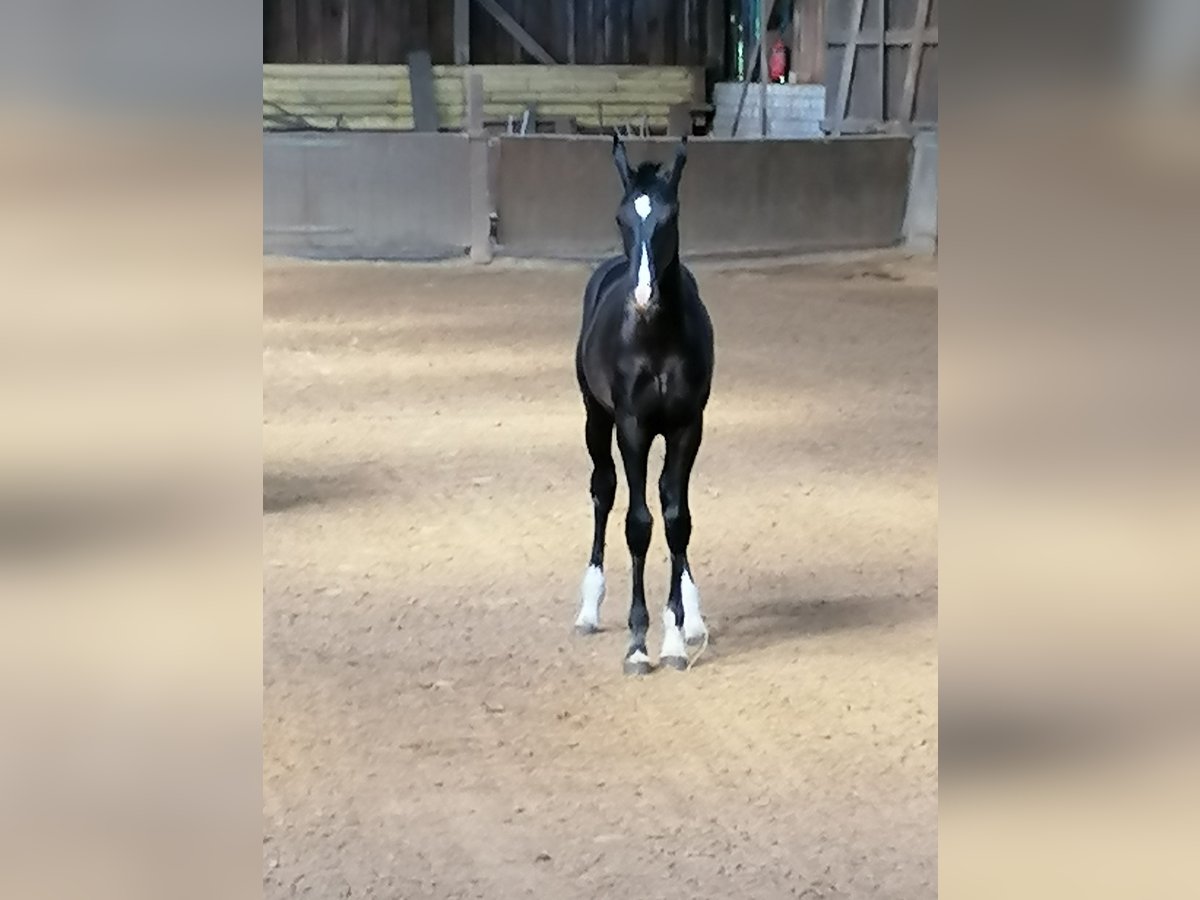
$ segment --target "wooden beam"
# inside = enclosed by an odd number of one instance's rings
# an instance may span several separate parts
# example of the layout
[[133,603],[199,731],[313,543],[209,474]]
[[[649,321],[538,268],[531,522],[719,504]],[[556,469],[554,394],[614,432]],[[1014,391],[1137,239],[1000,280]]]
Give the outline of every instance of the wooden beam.
[[861,31],[864,8],[864,0],[852,0],[852,14],[850,20],[851,33],[854,37],[854,41],[847,44],[842,61],[842,65],[839,77],[832,129],[834,135],[840,135],[847,111],[850,90],[857,53],[857,36]]
[[454,0],[454,15],[453,19],[454,37],[454,64],[459,65],[466,65],[470,63],[470,0]]
[[766,42],[767,21],[775,5],[775,0],[761,0],[760,7],[761,11],[759,27],[759,50],[760,112],[760,137],[765,139],[767,135],[767,94],[768,72],[768,53]]
[[[903,121],[911,122],[914,115],[915,97],[920,64],[924,49],[924,44],[914,42],[909,49],[901,102],[899,114]],[[923,31],[929,14],[930,0],[918,0],[913,29],[914,36],[919,31]]]
[[[793,4],[789,44],[790,44],[790,59],[788,77],[789,81],[793,83],[799,82],[799,71],[801,48],[802,20],[802,10],[803,0],[794,0]],[[781,33],[784,28],[781,22]]]
[[529,55],[546,65],[554,65],[555,61],[545,49],[533,39],[521,25],[494,0],[476,0],[483,9],[491,15],[517,42]]

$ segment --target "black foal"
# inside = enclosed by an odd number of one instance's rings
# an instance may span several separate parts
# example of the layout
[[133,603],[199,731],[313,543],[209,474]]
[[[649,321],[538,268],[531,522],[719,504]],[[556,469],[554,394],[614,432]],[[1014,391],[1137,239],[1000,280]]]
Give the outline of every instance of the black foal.
[[710,392],[714,361],[712,326],[692,273],[678,261],[679,182],[686,160],[686,137],[679,145],[670,167],[647,163],[631,169],[623,143],[614,135],[613,156],[625,192],[616,216],[623,240],[625,255],[604,261],[593,273],[585,289],[581,332],[576,353],[577,374],[586,410],[586,442],[594,467],[590,485],[596,521],[590,563],[583,580],[576,629],[586,634],[597,630],[604,591],[603,562],[607,519],[614,502],[617,480],[611,449],[614,425],[631,498],[624,531],[632,560],[632,599],[628,623],[631,635],[623,669],[630,674],[646,674],[652,669],[646,645],[649,622],[643,583],[645,558],[651,539],[653,519],[646,502],[647,461],[652,440],[662,434],[667,446],[659,490],[671,562],[671,581],[665,614],[661,664],[679,669],[687,667],[687,644],[703,642],[707,634],[686,553],[692,529],[688,500],[689,477],[701,442],[703,414]]

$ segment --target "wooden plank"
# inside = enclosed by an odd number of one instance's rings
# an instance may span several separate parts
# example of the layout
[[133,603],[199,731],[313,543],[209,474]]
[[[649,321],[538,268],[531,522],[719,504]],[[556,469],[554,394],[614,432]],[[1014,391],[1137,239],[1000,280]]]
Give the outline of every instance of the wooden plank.
[[[306,123],[317,129],[374,130],[411,130],[413,123],[411,119],[400,116],[386,116],[374,115],[358,116],[336,115],[315,115],[303,117]],[[277,130],[289,128],[286,124],[264,120],[263,127],[269,130]]]
[[554,65],[555,61],[546,50],[539,45],[495,0],[475,0],[501,25],[527,53],[544,64],[549,65]]
[[350,19],[348,57],[348,62],[358,64],[374,63],[376,56],[376,42],[375,3],[359,1],[350,6]]
[[797,0],[799,13],[800,35],[799,65],[793,57],[793,69],[800,84],[825,84],[827,71],[827,42],[825,32],[825,21],[826,9],[825,0]]
[[647,40],[647,62],[652,65],[663,65],[666,61],[666,51],[667,11],[665,7],[665,0],[654,0],[654,3],[646,4],[646,12],[644,17]]
[[[939,29],[934,25],[923,29],[889,28],[882,32],[877,28],[864,28],[856,38],[858,46],[873,46],[879,44],[881,40],[886,46],[907,46],[914,42],[930,45],[939,45]],[[842,46],[855,39],[852,35],[842,31],[830,33],[826,41],[829,46]]]
[[300,61],[300,54],[298,8],[297,0],[278,0],[275,6],[275,20],[273,54],[275,61],[284,63]]
[[724,76],[726,51],[725,44],[726,25],[724,17],[724,0],[707,0],[705,7],[705,19],[704,23],[705,45],[704,63],[707,74],[715,81]]
[[602,56],[603,63],[612,63],[619,59],[617,48],[617,24],[620,7],[620,0],[604,0],[604,9],[602,21],[604,41]]
[[[834,135],[840,135],[846,118],[850,87],[857,54],[857,42],[848,45],[842,59],[842,65],[837,86],[834,114],[831,127]],[[861,28],[865,0],[852,0],[850,26],[856,41]]]
[[439,123],[438,108],[434,92],[434,83],[431,58],[427,50],[420,50],[409,53],[409,72],[413,114],[416,130],[422,132],[437,132]]
[[454,2],[443,0],[443,2],[430,4],[429,15],[429,43],[424,49],[428,50],[434,60],[442,59],[449,62],[454,61],[455,47],[454,18]]
[[[900,108],[899,113],[901,121],[911,122],[913,118],[917,84],[920,68],[920,64],[924,49],[924,44],[914,42],[909,48]],[[929,15],[929,0],[918,0],[913,31],[923,30]]]
[[588,32],[591,36],[591,53],[590,64],[599,65],[605,63],[604,40],[604,24],[606,0],[587,0],[589,13],[588,24]]
[[[878,103],[877,117],[882,122],[888,118],[888,113],[885,94],[885,46],[880,43],[871,49],[876,63],[870,96],[871,104]],[[886,23],[885,0],[872,0],[875,24],[880,32],[884,31]]]
[[340,0],[339,15],[339,59],[345,62],[350,62],[350,0]]
[[322,39],[321,5],[320,0],[297,0],[298,5],[300,49],[299,58],[310,63],[319,63],[324,61]]
[[429,3],[417,1],[407,3],[409,11],[409,29],[406,36],[405,58],[409,59],[413,51],[431,51],[430,35]]
[[470,63],[470,0],[454,0],[454,62],[458,65],[466,65]]
[[395,64],[400,63],[405,59],[406,43],[406,35],[409,27],[407,17],[402,15],[403,10],[398,3],[385,0],[379,0],[376,13],[376,27],[377,59],[378,63]]
[[572,65],[576,63],[576,6],[577,0],[565,0],[566,8],[566,24],[567,58],[568,63]]
[[697,11],[695,7],[697,0],[680,0],[678,28],[674,32],[678,39],[671,60],[677,64],[694,64],[697,58],[701,53],[700,46],[700,37],[697,25]]

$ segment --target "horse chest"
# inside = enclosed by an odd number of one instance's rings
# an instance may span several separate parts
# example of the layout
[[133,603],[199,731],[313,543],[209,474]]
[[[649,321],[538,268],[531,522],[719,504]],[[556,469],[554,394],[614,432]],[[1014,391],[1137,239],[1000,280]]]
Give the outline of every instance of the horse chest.
[[657,365],[647,366],[638,371],[633,380],[631,398],[634,410],[639,416],[675,418],[686,413],[688,407],[683,368],[678,359],[671,359]]

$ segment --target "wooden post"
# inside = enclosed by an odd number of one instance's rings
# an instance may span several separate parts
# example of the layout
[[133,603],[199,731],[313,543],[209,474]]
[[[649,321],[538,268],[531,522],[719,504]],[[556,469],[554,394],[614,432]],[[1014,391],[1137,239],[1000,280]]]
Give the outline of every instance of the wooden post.
[[468,65],[470,61],[470,6],[471,0],[454,0],[454,16],[453,20],[454,36],[454,64],[459,65]]
[[414,123],[414,130],[421,132],[437,132],[439,125],[439,112],[436,101],[432,65],[430,54],[423,50],[410,52],[408,59],[411,99]]
[[759,33],[760,128],[760,138],[767,138],[767,94],[768,72],[768,53],[766,42],[767,21],[775,5],[775,0],[761,0],[760,6],[761,10]]
[[491,204],[489,181],[488,137],[484,129],[484,92],[482,74],[468,70],[464,83],[467,121],[467,131],[469,138],[469,184],[471,229],[470,259],[477,264],[488,264],[493,259],[493,249],[491,239]]
[[796,0],[793,12],[793,51],[791,69],[795,82],[803,84],[821,84],[825,82],[826,71],[825,0]]

